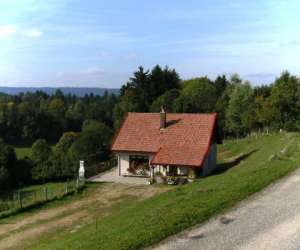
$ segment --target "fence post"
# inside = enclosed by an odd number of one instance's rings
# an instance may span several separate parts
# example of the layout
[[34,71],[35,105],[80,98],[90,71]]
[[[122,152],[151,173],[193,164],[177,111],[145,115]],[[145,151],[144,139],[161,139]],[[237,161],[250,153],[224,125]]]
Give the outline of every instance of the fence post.
[[65,186],[65,194],[68,194],[68,179]]
[[46,202],[48,199],[48,193],[47,186],[44,187],[45,198]]
[[76,191],[78,191],[79,187],[79,178],[77,178],[76,185]]
[[[7,193],[7,200],[6,198],[7,202],[7,207],[9,211],[11,204],[9,195]],[[3,196],[3,200],[5,200],[5,196]],[[14,201],[14,197],[12,197],[12,201]],[[12,203],[13,205],[13,202]]]
[[23,206],[22,201],[22,191],[19,191],[18,193],[18,197],[20,208],[24,207]]

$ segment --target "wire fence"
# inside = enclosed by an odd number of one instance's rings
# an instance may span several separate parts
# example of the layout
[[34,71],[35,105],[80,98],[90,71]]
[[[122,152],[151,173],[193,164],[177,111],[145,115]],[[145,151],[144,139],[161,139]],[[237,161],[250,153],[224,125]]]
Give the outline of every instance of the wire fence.
[[0,216],[7,213],[20,209],[26,208],[52,200],[61,198],[69,194],[76,192],[81,189],[82,189],[84,185],[84,181],[76,180],[66,182],[55,185],[49,185],[39,186],[38,188],[34,188],[27,190],[26,189],[22,190],[0,193]]

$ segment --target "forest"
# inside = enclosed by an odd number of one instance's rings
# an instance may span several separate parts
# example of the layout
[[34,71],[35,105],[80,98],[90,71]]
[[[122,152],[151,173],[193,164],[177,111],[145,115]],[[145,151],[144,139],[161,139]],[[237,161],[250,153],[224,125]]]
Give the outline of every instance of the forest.
[[[85,160],[88,176],[93,175],[101,163],[112,161],[113,157],[110,152],[110,145],[114,135],[128,112],[158,112],[163,105],[168,112],[193,113],[217,112],[220,131],[224,138],[233,137],[243,137],[253,133],[267,133],[280,130],[293,131],[300,131],[300,79],[286,71],[281,74],[272,84],[255,86],[235,74],[228,78],[224,75],[220,75],[214,81],[205,76],[183,80],[175,70],[157,65],[150,70],[139,67],[129,80],[121,87],[119,95],[106,93],[102,96],[90,94],[80,97],[73,95],[65,95],[58,89],[52,96],[40,91],[33,93],[23,93],[16,95],[0,94],[0,189],[9,189],[28,184],[64,180],[76,177],[78,169],[78,160]],[[20,159],[16,157],[14,147],[20,145],[30,145],[32,152],[31,156]]]

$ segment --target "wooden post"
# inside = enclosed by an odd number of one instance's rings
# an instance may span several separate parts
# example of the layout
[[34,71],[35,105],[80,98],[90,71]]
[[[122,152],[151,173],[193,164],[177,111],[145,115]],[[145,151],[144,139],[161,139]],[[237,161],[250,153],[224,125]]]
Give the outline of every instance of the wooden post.
[[117,155],[118,167],[118,173],[120,177],[121,175],[121,171],[120,158],[120,154]]
[[78,191],[79,187],[79,178],[77,178],[76,185],[76,191]]
[[48,191],[46,186],[44,187],[45,201],[49,200],[48,199]]
[[23,207],[22,200],[22,191],[19,191],[18,194],[18,199],[20,207],[21,209]]
[[68,179],[65,186],[65,194],[68,194]]

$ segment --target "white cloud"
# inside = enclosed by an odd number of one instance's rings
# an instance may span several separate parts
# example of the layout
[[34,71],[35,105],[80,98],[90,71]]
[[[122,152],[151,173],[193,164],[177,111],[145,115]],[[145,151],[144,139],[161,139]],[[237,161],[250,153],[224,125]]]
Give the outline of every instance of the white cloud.
[[3,38],[5,38],[10,36],[16,33],[17,29],[15,26],[11,25],[2,25],[4,26],[0,26],[0,39]]
[[12,36],[13,35],[19,35],[30,38],[38,38],[42,36],[43,34],[44,33],[40,30],[36,28],[22,29],[21,28],[16,26],[17,25],[0,25],[0,39],[3,38],[7,38]]
[[23,31],[22,34],[27,37],[32,38],[38,38],[42,36],[43,34],[44,33],[40,30],[35,28],[31,29],[28,29]]
[[90,67],[90,68],[83,70],[80,72],[81,75],[90,76],[102,74],[104,73],[104,70],[102,68],[94,67]]

